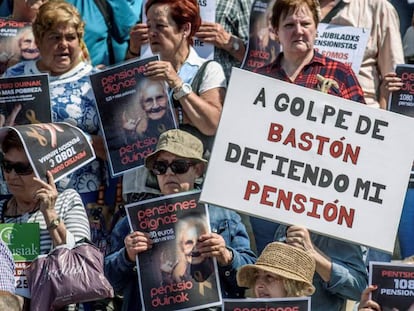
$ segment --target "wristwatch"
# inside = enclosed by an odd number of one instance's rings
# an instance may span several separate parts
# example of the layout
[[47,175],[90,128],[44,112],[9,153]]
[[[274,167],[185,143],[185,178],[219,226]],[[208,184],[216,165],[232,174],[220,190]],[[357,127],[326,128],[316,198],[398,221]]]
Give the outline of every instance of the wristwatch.
[[61,221],[61,218],[59,217],[57,218],[52,220],[50,224],[47,228],[47,230],[52,230],[57,228]]
[[183,83],[181,86],[175,89],[174,90],[173,96],[175,100],[178,100],[183,97],[190,94],[192,92],[192,88],[190,84],[186,83]]

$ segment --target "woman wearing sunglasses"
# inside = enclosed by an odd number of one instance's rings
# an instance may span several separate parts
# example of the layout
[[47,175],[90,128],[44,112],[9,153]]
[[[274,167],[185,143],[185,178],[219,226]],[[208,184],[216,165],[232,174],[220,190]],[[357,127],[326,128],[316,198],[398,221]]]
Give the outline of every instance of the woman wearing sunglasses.
[[12,195],[11,198],[0,201],[0,214],[2,223],[38,223],[40,228],[40,254],[47,254],[55,247],[63,244],[74,245],[76,241],[86,238],[90,239],[90,232],[88,219],[80,196],[75,190],[71,189],[58,194],[52,174],[48,172],[46,182],[36,177],[24,149],[18,134],[13,130],[9,130],[3,140],[1,146],[3,154],[1,164],[4,176],[8,189]]
[[[257,260],[254,253],[250,248],[250,241],[246,230],[239,215],[233,211],[209,205],[208,209],[211,232],[202,234],[197,238],[197,250],[208,258],[215,257],[218,261],[220,282],[223,298],[244,298],[244,288],[237,287],[236,276],[237,269],[244,265],[253,263]],[[203,175],[207,162],[203,157],[203,146],[200,140],[187,132],[175,128],[161,134],[155,151],[146,158],[145,166],[155,174],[162,194],[166,195],[193,190],[197,179]],[[105,258],[105,272],[108,279],[116,291],[124,296],[123,310],[140,310],[140,299],[135,264],[136,255],[151,248],[151,241],[147,233],[135,231],[130,233],[127,217],[119,222],[112,232],[111,239],[112,253]]]
[[[76,241],[86,238],[90,240],[90,230],[88,218],[80,196],[76,190],[68,189],[58,194],[52,174],[47,172],[47,182],[36,177],[17,132],[9,130],[1,142],[1,148],[2,154],[1,165],[6,185],[12,196],[8,199],[0,200],[0,207],[1,223],[39,223],[39,229],[40,255],[48,254],[51,250],[57,246],[65,244],[69,247],[73,247]],[[76,305],[69,305],[64,310],[74,310]]]

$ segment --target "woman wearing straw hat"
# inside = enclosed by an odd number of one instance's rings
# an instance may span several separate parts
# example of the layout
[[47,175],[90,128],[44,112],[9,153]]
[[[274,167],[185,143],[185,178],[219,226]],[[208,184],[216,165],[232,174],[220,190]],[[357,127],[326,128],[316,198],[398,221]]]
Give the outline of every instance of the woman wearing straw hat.
[[309,296],[313,294],[315,289],[312,283],[315,270],[315,261],[307,252],[284,243],[278,242],[274,242],[267,245],[263,251],[255,264],[246,265],[240,268],[237,274],[237,282],[239,286],[248,288],[252,290],[252,294],[257,298],[272,298],[295,297]]

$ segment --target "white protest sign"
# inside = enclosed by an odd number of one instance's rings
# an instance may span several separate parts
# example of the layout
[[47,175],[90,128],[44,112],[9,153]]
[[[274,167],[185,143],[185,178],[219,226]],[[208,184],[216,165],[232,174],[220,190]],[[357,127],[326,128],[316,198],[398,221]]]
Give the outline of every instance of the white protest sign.
[[233,68],[220,122],[201,195],[200,201],[206,202],[282,223],[302,225],[318,233],[392,252],[412,162],[414,158],[414,140],[407,138],[407,133],[414,133],[414,119],[387,111],[371,108],[365,105],[239,69]]
[[[197,0],[200,8],[200,14],[202,21],[206,22],[210,22],[214,23],[215,21],[216,4],[216,0]],[[214,45],[212,44],[202,42],[195,37],[193,46],[197,52],[200,57],[207,59],[214,59]],[[153,55],[151,50],[149,44],[146,44],[141,47],[141,58],[148,57]],[[146,0],[143,3],[143,11],[142,17],[143,23],[147,23],[147,18],[145,12],[145,6]]]
[[352,67],[353,71],[357,74],[361,65],[363,57],[370,34],[369,29],[352,27],[353,26],[343,26],[323,23],[319,23],[318,28],[318,35],[314,44],[315,49],[320,53],[326,56],[349,65]]

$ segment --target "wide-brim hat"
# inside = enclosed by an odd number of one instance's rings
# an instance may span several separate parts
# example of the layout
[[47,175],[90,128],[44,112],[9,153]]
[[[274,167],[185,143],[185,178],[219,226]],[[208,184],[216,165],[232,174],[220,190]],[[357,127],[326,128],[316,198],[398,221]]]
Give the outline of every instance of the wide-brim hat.
[[237,282],[239,286],[250,288],[254,285],[255,279],[255,273],[257,270],[261,270],[273,273],[285,278],[303,282],[308,285],[312,292],[314,291],[314,287],[312,283],[316,265],[314,259],[306,252],[302,250],[284,243],[278,242],[272,242],[265,247],[255,264],[251,264],[243,266],[237,271]]
[[187,158],[206,163],[208,162],[203,158],[203,154],[204,150],[202,142],[198,138],[191,134],[185,131],[177,129],[173,129],[165,132],[160,135],[155,151],[147,156],[145,160],[145,166],[149,169],[151,169],[154,161],[158,153],[162,151],[167,151],[179,157]]

